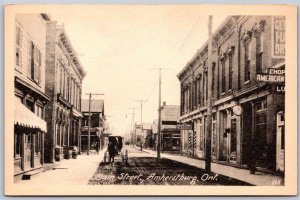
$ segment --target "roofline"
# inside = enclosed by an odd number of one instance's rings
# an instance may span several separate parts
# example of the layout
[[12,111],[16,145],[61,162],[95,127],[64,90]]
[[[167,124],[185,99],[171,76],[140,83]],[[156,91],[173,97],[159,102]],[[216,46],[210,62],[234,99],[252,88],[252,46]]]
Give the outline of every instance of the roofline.
[[[190,59],[181,71],[177,74],[177,78],[180,79],[181,75],[185,72],[190,65],[196,58],[196,57],[200,55],[200,54],[208,45],[208,38],[205,43],[201,46],[201,48],[197,50],[197,51],[192,58],[193,59]],[[230,15],[232,16],[227,16],[225,20],[220,24],[219,25],[212,35],[212,38],[214,38],[217,34],[227,23],[234,15]]]
[[74,54],[69,56],[72,57],[70,58],[75,57],[75,59],[76,59],[78,63],[77,64],[73,62],[77,68],[78,68],[80,73],[83,79],[85,77],[87,73],[86,72],[83,67],[79,59],[76,55],[77,53],[72,44],[70,40],[64,27],[64,25],[58,25],[57,28],[62,31],[61,35],[62,33],[66,39],[67,44],[70,46],[71,50],[73,53]]

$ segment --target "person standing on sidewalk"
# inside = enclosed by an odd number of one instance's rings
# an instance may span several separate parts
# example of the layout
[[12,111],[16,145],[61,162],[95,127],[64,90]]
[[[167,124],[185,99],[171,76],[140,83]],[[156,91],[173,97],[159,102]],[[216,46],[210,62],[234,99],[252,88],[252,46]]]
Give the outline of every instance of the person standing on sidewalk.
[[99,142],[96,142],[95,146],[96,150],[96,152],[99,156],[99,149],[100,151]]
[[256,146],[253,140],[251,143],[251,149],[249,163],[248,168],[249,166],[250,174],[255,174],[256,170]]

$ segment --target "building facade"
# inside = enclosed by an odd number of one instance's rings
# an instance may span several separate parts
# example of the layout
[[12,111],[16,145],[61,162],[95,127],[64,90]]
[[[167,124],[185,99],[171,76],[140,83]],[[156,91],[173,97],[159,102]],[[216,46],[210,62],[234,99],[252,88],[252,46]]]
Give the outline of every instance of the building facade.
[[[91,115],[90,130],[90,149],[96,149],[96,142],[98,142],[100,149],[102,149],[105,143],[104,142],[104,134],[105,124],[104,105],[104,101],[102,100],[92,100],[91,103],[90,111]],[[82,151],[86,151],[88,146],[88,137],[89,115],[89,100],[87,99],[82,99],[81,105],[81,109],[83,116],[82,120],[81,137],[81,141]]]
[[81,133],[81,120],[82,116],[81,109],[81,99],[82,81],[86,74],[66,33],[63,26],[58,25],[56,21],[49,21],[47,24],[46,49],[46,94],[52,98],[46,108],[46,119],[49,134],[46,136],[45,149],[46,152],[45,157],[46,162],[54,162],[54,160],[58,161],[63,158],[63,151],[72,146],[76,146],[80,153],[81,145],[80,143],[81,139],[80,135]]
[[178,105],[166,105],[166,102],[163,102],[163,105],[161,109],[161,151],[174,152],[180,153],[180,131],[181,130],[177,129],[177,124],[179,119],[180,113],[180,106]]
[[15,93],[14,130],[14,170],[15,180],[28,177],[32,174],[43,170],[44,158],[44,139],[47,134],[46,122],[44,121],[45,115],[45,106],[50,99],[45,93],[45,72],[46,44],[46,24],[49,19],[48,15],[44,14],[17,14],[15,20],[15,45],[14,43],[15,58],[14,66],[15,72],[14,80],[15,88]]
[[[284,33],[285,19],[281,16],[229,16],[213,35],[212,62],[212,77],[208,77],[207,52],[207,43],[203,45],[178,75],[181,87],[180,123],[191,125],[192,130],[181,130],[181,154],[205,159],[205,145],[207,114],[208,78],[212,78],[212,118],[211,149],[212,161],[239,166],[249,166],[249,158],[254,157],[256,167],[273,171],[284,171],[284,129],[285,97],[284,90],[277,88],[283,88],[280,82],[284,79],[284,75],[270,82],[266,78],[262,79],[260,75],[274,70],[273,76],[283,72],[285,68],[284,49]],[[280,43],[280,49],[274,44]],[[276,28],[283,30],[276,32]]]

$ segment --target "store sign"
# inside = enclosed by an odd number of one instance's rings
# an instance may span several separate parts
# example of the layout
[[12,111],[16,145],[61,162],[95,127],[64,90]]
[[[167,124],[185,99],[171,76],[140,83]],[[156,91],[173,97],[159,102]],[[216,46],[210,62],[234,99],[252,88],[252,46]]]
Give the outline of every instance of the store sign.
[[269,68],[267,69],[266,69],[265,73],[257,74],[257,81],[262,82],[280,83],[284,83],[285,81],[285,70],[283,69]]
[[283,69],[270,68],[266,69],[265,73],[257,74],[257,81],[260,82],[264,82],[271,83],[275,88],[274,87],[275,92],[285,92],[285,70]]
[[272,35],[273,41],[272,50],[272,54],[274,58],[284,58],[285,56],[285,38],[286,30],[285,21],[285,17],[283,16],[273,16],[273,24]]
[[192,130],[192,125],[190,124],[184,124],[186,123],[182,124],[180,123],[176,125],[176,128],[182,130]]

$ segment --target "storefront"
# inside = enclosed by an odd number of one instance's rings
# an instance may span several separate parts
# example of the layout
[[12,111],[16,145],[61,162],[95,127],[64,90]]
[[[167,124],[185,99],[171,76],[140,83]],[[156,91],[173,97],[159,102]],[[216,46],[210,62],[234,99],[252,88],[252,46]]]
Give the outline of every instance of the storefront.
[[30,176],[30,173],[36,173],[43,170],[44,158],[44,135],[47,131],[46,122],[42,119],[36,115],[24,105],[22,103],[20,98],[16,97],[15,101],[14,122],[14,172],[15,180],[27,177],[23,175],[27,175]]

